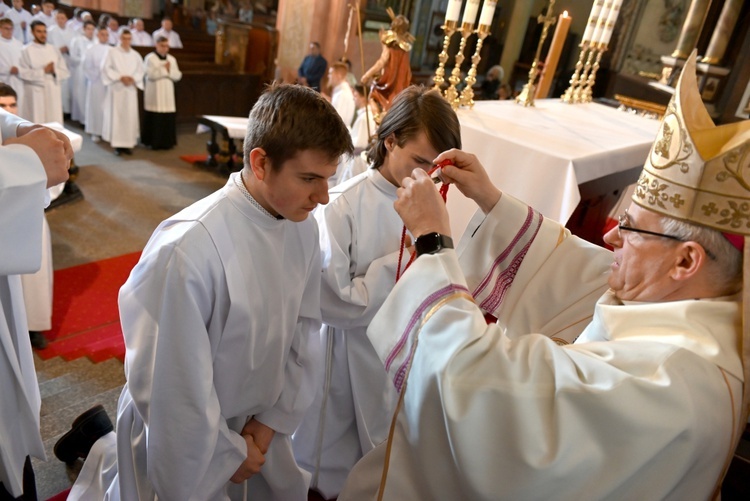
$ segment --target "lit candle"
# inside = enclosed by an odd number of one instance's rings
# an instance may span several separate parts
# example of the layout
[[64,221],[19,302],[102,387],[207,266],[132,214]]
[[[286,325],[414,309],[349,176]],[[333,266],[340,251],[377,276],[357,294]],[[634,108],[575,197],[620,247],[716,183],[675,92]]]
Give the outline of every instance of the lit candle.
[[446,23],[453,21],[457,21],[459,20],[462,3],[463,0],[449,0],[445,20]]
[[477,15],[479,8],[479,0],[468,0],[464,12],[463,17],[461,22],[462,26],[468,24],[473,25],[476,20]]
[[564,47],[567,36],[572,19],[565,10],[558,18],[554,34],[543,68],[543,72],[536,90],[535,98],[547,98],[561,54]]
[[593,5],[586,26],[582,39],[582,43],[587,43],[592,41],[592,37],[602,10],[602,8],[605,2],[604,0],[596,0]]
[[613,0],[607,0],[603,6],[597,21],[596,26],[590,40],[592,44],[596,44],[600,39],[604,30],[609,13],[613,4]]
[[608,14],[604,29],[601,36],[598,41],[600,47],[607,46],[613,34],[615,24],[619,15],[621,7],[623,0],[615,0],[613,4],[611,9]]
[[497,0],[485,0],[485,1],[482,7],[480,18],[479,25],[491,26],[493,17],[497,4]]

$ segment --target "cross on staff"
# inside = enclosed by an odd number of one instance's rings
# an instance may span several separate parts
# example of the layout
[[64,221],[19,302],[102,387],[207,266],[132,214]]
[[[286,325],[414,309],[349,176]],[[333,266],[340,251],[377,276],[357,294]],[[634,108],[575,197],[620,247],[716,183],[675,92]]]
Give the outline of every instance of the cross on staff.
[[539,72],[539,60],[542,48],[550,26],[555,24],[557,19],[553,11],[555,0],[551,0],[545,15],[538,15],[538,23],[543,25],[542,33],[538,45],[533,63],[529,72],[529,81],[524,87],[520,95],[516,98],[516,102],[528,106],[534,106],[534,98],[536,89],[535,82]]

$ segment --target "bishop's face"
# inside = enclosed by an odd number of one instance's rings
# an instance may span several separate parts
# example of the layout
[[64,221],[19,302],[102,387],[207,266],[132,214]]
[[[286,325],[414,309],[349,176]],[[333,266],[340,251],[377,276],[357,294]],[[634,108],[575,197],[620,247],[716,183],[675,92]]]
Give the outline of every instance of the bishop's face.
[[380,169],[381,174],[389,181],[396,186],[400,186],[403,179],[410,176],[414,169],[419,168],[427,171],[433,166],[432,162],[439,154],[431,144],[426,133],[423,130],[414,137],[406,141],[403,146],[399,146],[394,134],[390,136],[385,140],[386,151],[387,151],[383,164]]
[[254,196],[259,196],[258,202],[262,204],[272,215],[279,215],[293,222],[300,222],[306,219],[318,204],[328,204],[328,179],[336,173],[338,158],[330,159],[327,154],[316,150],[304,150],[299,152],[293,157],[283,163],[279,170],[274,170],[266,156],[259,160],[265,163],[262,168],[250,174],[256,178],[261,177],[257,191],[251,190]]

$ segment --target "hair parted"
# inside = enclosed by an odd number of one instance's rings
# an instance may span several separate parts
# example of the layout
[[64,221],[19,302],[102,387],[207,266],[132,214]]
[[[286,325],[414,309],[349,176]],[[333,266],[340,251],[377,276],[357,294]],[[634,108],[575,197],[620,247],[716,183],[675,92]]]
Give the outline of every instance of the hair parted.
[[244,145],[244,164],[249,166],[249,152],[255,148],[262,148],[270,161],[273,169],[278,171],[284,163],[301,151],[312,150],[323,152],[333,161],[344,154],[352,154],[353,148],[350,133],[333,106],[314,90],[300,85],[280,84],[272,84],[261,96],[251,110]]
[[421,130],[425,132],[431,145],[440,153],[453,148],[461,149],[460,125],[456,113],[438,91],[421,86],[410,86],[396,96],[391,107],[385,115],[377,131],[376,142],[367,153],[368,159],[374,169],[383,165],[387,152],[385,141],[391,134],[395,135],[397,144],[401,147],[409,140],[418,135]]
[[17,94],[16,92],[10,85],[3,83],[0,82],[0,97],[8,97],[8,96],[12,97],[17,98]]

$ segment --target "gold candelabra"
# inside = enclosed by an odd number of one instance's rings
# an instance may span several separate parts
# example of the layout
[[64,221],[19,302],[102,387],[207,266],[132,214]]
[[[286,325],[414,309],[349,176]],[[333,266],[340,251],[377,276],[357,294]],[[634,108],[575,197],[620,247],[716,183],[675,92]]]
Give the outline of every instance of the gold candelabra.
[[476,32],[478,38],[476,48],[474,54],[471,59],[472,64],[465,81],[465,86],[460,96],[459,101],[459,106],[467,106],[471,109],[474,105],[474,96],[473,85],[476,83],[477,67],[481,59],[480,52],[483,44],[483,40],[490,34],[490,25],[479,24],[478,28]]
[[579,58],[576,64],[574,73],[569,82],[569,86],[561,97],[562,101],[570,104],[575,103],[575,93],[581,82],[582,72],[584,68],[584,62],[586,55],[589,50],[589,42],[583,42],[579,45],[581,49],[579,54]]
[[593,87],[595,83],[597,71],[598,71],[603,54],[607,49],[607,45],[599,44],[595,49],[597,53],[596,58],[586,81],[581,83],[581,88],[579,102],[584,103],[588,103],[592,101]]
[[458,51],[455,57],[455,65],[448,80],[450,84],[444,95],[445,99],[449,102],[454,110],[458,108],[461,104],[457,86],[461,81],[460,72],[461,74],[461,66],[465,58],[464,53],[467,39],[473,32],[473,23],[463,23],[459,31],[461,35],[461,39]]
[[445,81],[445,65],[449,57],[448,50],[450,45],[450,41],[453,35],[457,30],[457,21],[446,21],[442,28],[444,33],[444,37],[442,50],[438,57],[439,63],[436,73],[433,79],[434,83],[434,89],[442,92],[442,86]]
[[529,72],[529,81],[524,86],[522,91],[516,99],[516,102],[526,107],[530,106],[534,106],[534,99],[536,91],[536,79],[539,73],[539,68],[541,51],[549,29],[549,26],[553,25],[556,21],[553,11],[555,0],[551,0],[546,13],[547,14],[538,16],[538,23],[543,24],[543,28],[536,52],[535,57]]

